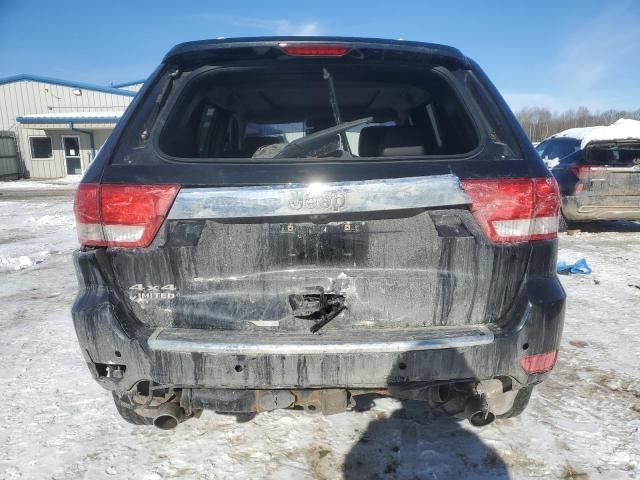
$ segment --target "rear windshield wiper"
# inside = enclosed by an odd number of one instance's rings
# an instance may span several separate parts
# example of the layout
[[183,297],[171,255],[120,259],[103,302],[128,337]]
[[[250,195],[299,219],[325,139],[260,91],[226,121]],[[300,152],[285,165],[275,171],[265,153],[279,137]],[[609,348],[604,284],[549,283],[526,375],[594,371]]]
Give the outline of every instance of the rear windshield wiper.
[[315,150],[321,147],[326,143],[326,139],[336,135],[340,134],[358,126],[373,122],[373,116],[360,119],[349,122],[345,122],[335,126],[327,128],[306,136],[300,138],[289,143],[277,154],[273,158],[282,158],[305,157],[308,152]]
[[[323,66],[323,78],[327,81],[329,89],[329,99],[331,106],[334,118],[336,125],[340,125],[343,123],[341,118],[334,81],[332,76],[330,72]],[[352,157],[352,154],[345,131],[340,131],[340,137],[344,147],[343,149]]]

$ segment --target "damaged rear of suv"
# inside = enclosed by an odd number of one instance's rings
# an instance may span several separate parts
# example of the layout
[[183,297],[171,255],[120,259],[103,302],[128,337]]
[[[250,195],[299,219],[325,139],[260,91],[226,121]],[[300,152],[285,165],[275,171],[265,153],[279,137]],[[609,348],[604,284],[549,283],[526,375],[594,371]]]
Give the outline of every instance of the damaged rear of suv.
[[79,185],[75,208],[81,249],[73,255],[80,286],[72,313],[81,349],[95,379],[113,394],[117,409],[128,422],[170,428],[206,409],[224,413],[244,414],[287,408],[330,414],[350,409],[359,395],[376,394],[423,401],[479,425],[522,412],[534,386],[544,379],[555,363],[563,322],[565,294],[555,274],[559,199],[557,187],[498,93],[477,65],[455,49],[439,45],[387,40],[315,37],[311,38],[257,38],[193,42],[174,47],[141,90]]

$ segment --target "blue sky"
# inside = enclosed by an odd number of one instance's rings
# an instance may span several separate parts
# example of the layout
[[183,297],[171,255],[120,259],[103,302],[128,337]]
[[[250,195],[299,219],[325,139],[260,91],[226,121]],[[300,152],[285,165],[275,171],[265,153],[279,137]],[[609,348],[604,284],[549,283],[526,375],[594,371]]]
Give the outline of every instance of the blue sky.
[[240,0],[220,2],[188,0],[160,1],[0,0],[0,77],[21,73],[30,73],[103,84],[146,78],[170,47],[182,41],[206,38],[258,35],[315,34],[369,36],[437,42],[453,45],[480,63],[515,110],[527,105],[547,106],[555,111],[584,105],[594,109],[619,108],[640,109],[640,0],[613,1],[585,0],[562,1],[540,0],[535,2],[507,1],[420,0],[402,1],[266,1]]

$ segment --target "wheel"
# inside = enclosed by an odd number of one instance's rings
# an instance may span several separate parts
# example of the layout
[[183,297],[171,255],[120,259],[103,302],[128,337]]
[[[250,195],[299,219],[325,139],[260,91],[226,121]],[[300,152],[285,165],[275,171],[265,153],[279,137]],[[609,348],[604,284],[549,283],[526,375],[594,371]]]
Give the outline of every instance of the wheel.
[[515,417],[520,415],[526,408],[528,404],[533,390],[533,386],[528,386],[520,389],[516,395],[511,409],[503,414],[497,416],[497,418],[502,419]]
[[152,425],[152,419],[148,417],[141,416],[134,411],[133,407],[126,396],[122,397],[118,395],[112,391],[114,403],[118,412],[123,419],[129,423],[135,425]]
[[569,226],[566,217],[561,213],[560,212],[558,231],[561,232],[565,232],[567,231]]

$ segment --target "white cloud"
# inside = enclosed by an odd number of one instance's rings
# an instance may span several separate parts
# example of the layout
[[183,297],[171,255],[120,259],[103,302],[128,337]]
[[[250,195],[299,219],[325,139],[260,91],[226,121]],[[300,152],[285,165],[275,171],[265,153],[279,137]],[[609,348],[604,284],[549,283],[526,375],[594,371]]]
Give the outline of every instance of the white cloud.
[[302,36],[311,36],[321,34],[321,28],[318,22],[296,22],[286,19],[271,19],[254,17],[215,15],[201,15],[200,18],[207,17],[214,20],[223,22],[233,26],[245,29],[247,32],[247,36],[255,34],[265,34]]

